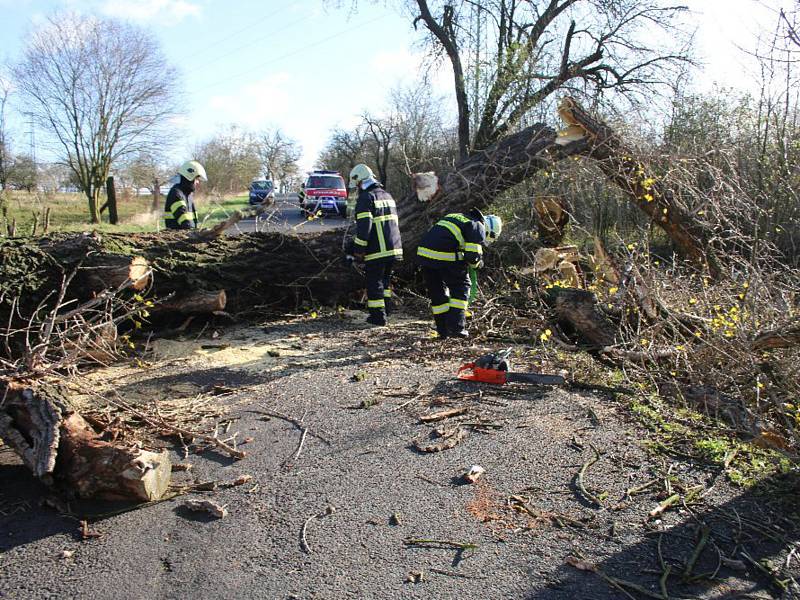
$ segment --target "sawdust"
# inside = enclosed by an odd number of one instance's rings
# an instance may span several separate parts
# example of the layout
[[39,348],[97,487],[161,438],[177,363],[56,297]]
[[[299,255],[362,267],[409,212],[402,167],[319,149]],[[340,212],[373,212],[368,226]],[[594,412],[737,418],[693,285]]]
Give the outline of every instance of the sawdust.
[[468,512],[480,522],[488,524],[493,528],[504,529],[511,526],[506,519],[504,502],[499,493],[492,489],[488,483],[484,480],[479,480],[473,485],[474,491],[474,498],[468,502],[466,507]]

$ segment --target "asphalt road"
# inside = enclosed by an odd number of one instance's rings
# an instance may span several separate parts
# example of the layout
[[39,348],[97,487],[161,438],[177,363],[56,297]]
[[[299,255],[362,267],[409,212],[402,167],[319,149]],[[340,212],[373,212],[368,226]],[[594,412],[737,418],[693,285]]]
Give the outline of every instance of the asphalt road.
[[[453,379],[459,360],[488,350],[455,341],[432,341],[428,321],[394,317],[390,327],[378,330],[364,327],[364,312],[225,330],[216,338],[196,339],[183,359],[153,359],[152,367],[112,381],[123,396],[160,391],[177,384],[226,385],[236,393],[227,399],[247,458],[235,462],[214,451],[173,458],[194,464],[193,471],[174,474],[176,482],[232,481],[244,473],[253,477],[246,485],[189,495],[228,505],[229,517],[216,521],[181,508],[187,496],[115,515],[93,516],[88,524],[101,536],[81,542],[79,519],[40,504],[46,493],[9,452],[0,452],[0,599],[27,600],[50,598],[152,600],[392,598],[444,599],[609,600],[635,597],[608,584],[595,570],[636,583],[655,598],[664,582],[659,556],[680,576],[696,547],[701,524],[713,526],[720,552],[733,556],[743,547],[755,564],[767,558],[781,565],[787,560],[779,545],[743,537],[742,523],[776,523],[782,513],[752,491],[733,490],[715,476],[702,503],[688,510],[668,510],[655,522],[647,513],[665,497],[659,485],[633,496],[625,491],[650,481],[667,466],[642,448],[646,434],[631,423],[624,402],[560,388],[482,386]],[[696,562],[695,572],[715,574],[694,584],[671,577],[671,598],[777,598],[769,582],[753,571],[724,568],[711,542]],[[436,435],[459,425],[467,436],[451,449],[423,453],[417,447],[441,438]],[[708,474],[674,462],[668,472],[684,485],[708,486]],[[602,507],[589,503],[574,483],[583,463],[586,486],[601,496]],[[460,476],[474,463],[483,466],[487,473],[477,485],[465,485]],[[463,416],[426,424],[433,412],[461,408]],[[75,515],[102,511],[77,503],[70,504]],[[262,411],[294,418],[303,427]],[[593,447],[603,454],[590,463]]]
[[293,230],[299,233],[323,231],[347,226],[348,222],[340,217],[330,217],[308,220],[300,212],[297,194],[291,194],[276,195],[276,203],[263,214],[257,217],[243,220],[228,230],[229,234],[234,235],[251,232],[272,231],[288,232]]

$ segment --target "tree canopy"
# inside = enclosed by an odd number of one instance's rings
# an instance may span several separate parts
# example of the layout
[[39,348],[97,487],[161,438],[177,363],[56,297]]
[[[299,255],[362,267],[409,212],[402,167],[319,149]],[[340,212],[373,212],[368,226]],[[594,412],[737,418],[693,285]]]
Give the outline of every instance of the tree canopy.
[[99,222],[98,199],[112,165],[119,159],[163,143],[163,136],[171,118],[176,114],[178,82],[177,71],[169,66],[155,38],[142,27],[112,19],[67,14],[51,16],[30,36],[22,58],[12,70],[18,91],[33,120],[51,136],[62,161],[70,168],[88,199],[91,222]]

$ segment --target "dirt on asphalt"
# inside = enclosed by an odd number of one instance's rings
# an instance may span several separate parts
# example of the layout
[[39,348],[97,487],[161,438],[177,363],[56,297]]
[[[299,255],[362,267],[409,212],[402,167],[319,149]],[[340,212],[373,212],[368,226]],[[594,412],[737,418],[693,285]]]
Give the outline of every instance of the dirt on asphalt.
[[[223,330],[216,336],[150,343],[146,366],[132,362],[95,373],[82,385],[102,387],[104,380],[132,402],[145,403],[164,393],[195,395],[214,387],[231,391],[220,398],[248,457],[235,461],[213,450],[182,457],[180,446],[172,446],[175,462],[192,462],[192,471],[174,473],[176,483],[230,482],[242,475],[253,476],[246,484],[187,495],[109,516],[107,505],[73,502],[59,511],[40,500],[48,494],[4,447],[0,452],[0,598],[170,599],[175,598],[506,598],[549,599],[795,597],[790,581],[782,591],[779,581],[798,572],[796,504],[788,506],[765,485],[745,490],[729,485],[720,471],[646,450],[647,432],[631,418],[625,398],[558,387],[493,386],[454,379],[460,362],[496,348],[433,339],[428,322],[408,315],[394,318],[390,328],[367,328],[363,313],[344,312],[322,318],[303,318]],[[181,507],[186,498],[208,499],[227,507],[228,516],[217,520]],[[452,409],[465,409],[460,415],[425,424],[420,418]],[[672,491],[682,499],[659,515],[648,516]],[[79,520],[85,514],[98,537],[81,541]],[[519,371],[536,367],[533,355],[520,347]],[[473,485],[461,477],[474,464],[486,471]],[[420,448],[456,442],[453,448],[427,453]]]

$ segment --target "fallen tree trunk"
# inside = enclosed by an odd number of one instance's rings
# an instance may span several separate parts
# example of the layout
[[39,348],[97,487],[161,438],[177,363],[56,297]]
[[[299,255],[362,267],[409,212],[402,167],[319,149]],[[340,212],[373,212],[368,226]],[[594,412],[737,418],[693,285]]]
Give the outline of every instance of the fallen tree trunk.
[[171,477],[171,464],[167,451],[158,453],[142,450],[134,446],[123,446],[103,441],[80,414],[73,410],[64,395],[56,388],[43,383],[17,382],[6,379],[0,382],[0,436],[21,458],[26,466],[47,485],[62,485],[81,498],[97,498],[118,500],[151,501],[161,498],[168,488]]
[[638,156],[636,151],[617,135],[607,124],[591,115],[577,101],[565,96],[559,107],[559,115],[572,131],[574,138],[580,138],[581,133],[588,143],[581,149],[581,154],[594,160],[607,178],[621,189],[637,207],[670,237],[678,252],[701,269],[707,269],[714,278],[720,274],[719,260],[709,245],[710,233],[703,225],[694,219],[671,190],[650,169]]
[[800,346],[800,325],[794,324],[777,329],[763,332],[758,335],[751,343],[751,348],[755,351],[790,348]]
[[[218,228],[208,232],[166,232],[145,235],[61,236],[37,241],[0,239],[0,324],[8,323],[10,314],[21,306],[29,307],[16,317],[27,319],[48,290],[56,289],[67,271],[78,268],[80,272],[99,257],[126,256],[132,266],[142,264],[131,257],[140,257],[154,271],[153,295],[161,299],[171,294],[180,297],[189,289],[197,292],[226,290],[226,310],[233,313],[263,306],[297,307],[314,302],[333,304],[345,301],[365,285],[362,276],[342,263],[344,242],[342,230],[305,234],[258,233],[219,237]],[[680,250],[698,264],[706,262],[703,233],[677,206],[673,206],[661,183],[650,179],[631,151],[605,124],[589,116],[576,102],[567,99],[561,113],[570,127],[566,135],[559,135],[552,128],[538,124],[511,135],[489,148],[470,156],[444,177],[440,189],[425,204],[413,193],[396,201],[407,265],[411,264],[419,240],[431,224],[447,213],[476,207],[484,209],[502,193],[562,158],[579,154],[598,160],[602,171],[629,194],[644,211],[668,232]],[[86,275],[110,287],[122,277],[100,279],[98,265],[92,264]],[[74,284],[66,298],[84,293],[92,287]],[[110,265],[103,273],[120,272]],[[10,252],[16,259],[4,259]]]
[[160,312],[177,312],[188,315],[211,314],[224,311],[227,303],[227,296],[224,290],[211,291],[199,290],[188,295],[161,303],[153,309]]

